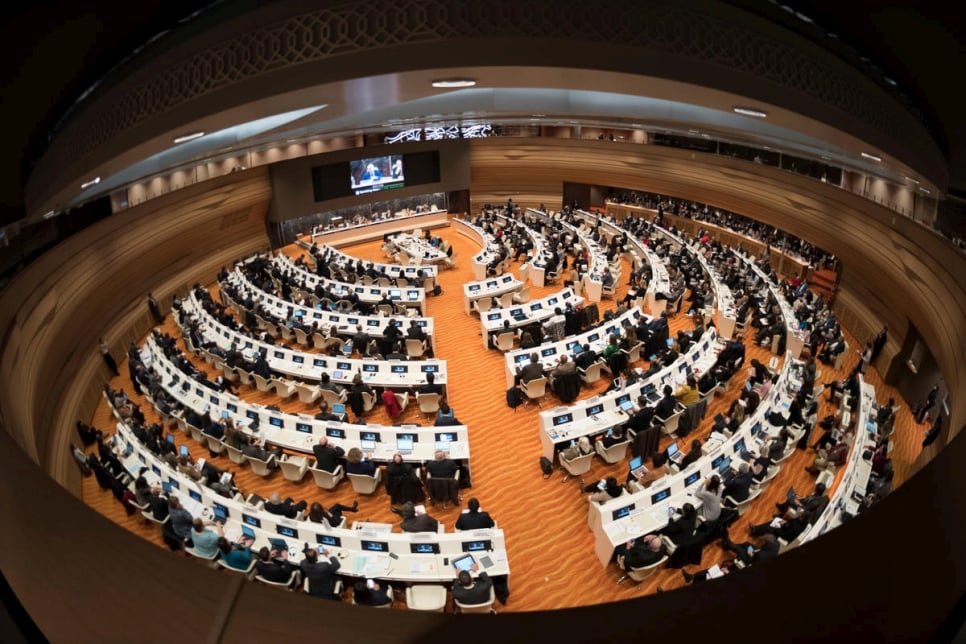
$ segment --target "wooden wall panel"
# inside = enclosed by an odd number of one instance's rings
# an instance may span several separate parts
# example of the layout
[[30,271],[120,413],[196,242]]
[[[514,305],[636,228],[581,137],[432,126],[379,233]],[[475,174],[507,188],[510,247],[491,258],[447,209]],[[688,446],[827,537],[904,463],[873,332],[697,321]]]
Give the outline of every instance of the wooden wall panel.
[[[839,256],[844,264],[841,286],[853,314],[867,332],[887,322],[892,330],[884,355],[895,355],[904,339],[907,318],[915,324],[938,362],[950,391],[966,391],[966,259],[942,238],[912,221],[843,190],[781,170],[723,157],[664,147],[563,139],[478,139],[471,142],[472,188],[474,204],[478,194],[541,194],[566,181],[618,187],[692,199],[746,215],[802,237]],[[966,400],[951,400],[953,434],[966,423]]]
[[131,340],[140,337],[153,324],[144,299],[149,291],[167,308],[172,295],[238,257],[268,246],[264,223],[271,190],[267,168],[226,176],[135,207],[93,225],[55,247],[20,274],[3,293],[0,320],[4,340],[0,365],[0,399],[5,427],[32,459],[68,488],[77,492],[77,473],[68,449],[76,419],[90,416],[107,373],[97,348],[98,336],[105,337],[118,361]]

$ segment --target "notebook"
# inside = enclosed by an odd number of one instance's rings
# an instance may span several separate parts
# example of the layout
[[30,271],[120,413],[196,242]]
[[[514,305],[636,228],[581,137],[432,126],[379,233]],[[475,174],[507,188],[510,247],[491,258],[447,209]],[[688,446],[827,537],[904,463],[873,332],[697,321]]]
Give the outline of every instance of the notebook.
[[680,450],[677,441],[669,445],[667,449],[667,455],[668,459],[676,463],[677,463],[683,458],[683,454]]

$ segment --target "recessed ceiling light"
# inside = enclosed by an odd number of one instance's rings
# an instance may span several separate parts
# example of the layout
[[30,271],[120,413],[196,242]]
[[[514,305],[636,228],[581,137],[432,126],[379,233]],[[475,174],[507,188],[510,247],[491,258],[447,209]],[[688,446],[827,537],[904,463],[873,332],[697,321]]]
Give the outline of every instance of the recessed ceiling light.
[[471,87],[476,85],[476,80],[467,78],[451,78],[447,79],[438,79],[431,82],[432,86],[438,88],[462,88]]
[[82,190],[97,184],[102,180],[99,176],[81,184],[81,188]]
[[863,158],[864,158],[878,162],[882,162],[882,158],[878,156],[864,152],[860,153]]
[[733,110],[736,113],[742,115],[755,117],[760,118],[767,118],[767,112],[758,109],[746,107],[734,107]]
[[179,144],[200,138],[204,136],[206,132],[200,131],[192,133],[183,135],[175,138],[174,141],[175,144]]
[[903,177],[908,181],[909,181],[917,185],[920,183],[919,181],[911,177],[907,176]]

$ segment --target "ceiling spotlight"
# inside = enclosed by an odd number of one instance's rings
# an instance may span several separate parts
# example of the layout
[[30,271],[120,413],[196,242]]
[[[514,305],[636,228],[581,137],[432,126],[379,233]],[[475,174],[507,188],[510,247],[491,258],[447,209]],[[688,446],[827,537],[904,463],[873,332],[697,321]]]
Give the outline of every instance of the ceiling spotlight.
[[917,185],[920,183],[919,181],[911,177],[907,176],[904,176],[905,180],[909,181]]
[[451,78],[447,79],[438,79],[431,82],[432,86],[436,88],[462,88],[471,87],[476,85],[476,80],[467,78]]
[[826,155],[822,155],[821,158],[823,160],[827,161],[831,161],[832,159],[831,157]]
[[765,111],[747,107],[736,107],[732,109],[736,113],[742,115],[755,117],[760,118],[767,118],[767,113]]
[[42,216],[45,220],[49,219],[53,217],[57,214],[54,210],[50,210]]
[[206,133],[202,131],[192,133],[188,134],[177,137],[174,139],[174,143],[177,144],[183,143],[203,137]]
[[99,176],[81,184],[81,190],[86,189],[97,184],[102,180]]
[[864,152],[861,152],[860,155],[864,158],[878,162],[879,162],[883,161],[881,157]]
[[927,195],[931,194],[931,190],[930,192],[928,189],[920,187],[919,190]]

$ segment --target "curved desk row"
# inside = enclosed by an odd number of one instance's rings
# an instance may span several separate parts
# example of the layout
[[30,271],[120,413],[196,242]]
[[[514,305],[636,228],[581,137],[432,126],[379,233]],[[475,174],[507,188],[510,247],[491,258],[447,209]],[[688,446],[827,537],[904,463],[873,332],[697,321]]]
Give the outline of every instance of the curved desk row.
[[488,348],[488,334],[492,331],[497,331],[504,328],[504,321],[509,322],[509,329],[515,329],[535,322],[540,323],[554,315],[556,308],[565,309],[568,304],[575,308],[583,304],[583,298],[574,294],[573,289],[569,287],[540,299],[497,310],[491,310],[481,315],[482,339],[484,348]]
[[[464,425],[439,427],[411,425],[387,426],[366,424],[362,425],[333,421],[322,421],[305,414],[290,414],[269,409],[263,405],[246,401],[234,395],[209,389],[200,383],[190,379],[169,361],[155,343],[150,337],[142,352],[146,367],[154,369],[161,379],[164,390],[178,403],[201,416],[207,411],[212,418],[220,418],[240,425],[266,442],[291,450],[311,454],[320,437],[325,436],[348,451],[353,446],[372,454],[373,460],[389,461],[400,448],[399,438],[413,443],[400,452],[406,462],[422,463],[433,459],[437,449],[448,452],[453,459],[469,459],[468,430]],[[183,416],[173,414],[180,424],[185,422]],[[257,430],[250,429],[257,419]]]
[[[311,327],[313,323],[318,323],[318,331],[335,335],[351,335],[356,332],[356,326],[361,325],[364,331],[371,336],[384,337],[392,316],[366,316],[355,313],[343,313],[321,309],[321,305],[314,307],[301,306],[268,293],[256,287],[237,269],[228,275],[228,282],[245,294],[250,294],[277,320],[284,322],[288,317],[289,308],[307,326]],[[408,325],[415,322],[429,338],[432,344],[434,327],[432,317],[407,318],[395,319],[404,337]],[[218,290],[223,301],[230,304],[238,311],[245,310],[239,302],[225,293],[224,287]]]
[[393,218],[370,222],[364,224],[323,230],[316,228],[310,236],[313,243],[319,241],[334,246],[342,246],[377,239],[381,239],[386,235],[417,228],[428,229],[447,226],[449,221],[449,215],[446,210],[434,209],[427,212],[408,214],[404,211],[395,214]]
[[786,412],[800,385],[800,381],[793,373],[792,362],[789,358],[776,384],[751,416],[745,419],[738,431],[724,442],[710,441],[704,447],[715,446],[697,461],[678,473],[662,477],[643,490],[612,499],[602,504],[590,503],[588,510],[588,523],[595,537],[595,551],[603,566],[607,566],[616,546],[631,539],[663,528],[668,523],[669,507],[679,507],[685,503],[700,506],[691,493],[701,481],[715,473],[721,474],[729,469],[736,469],[743,461],[740,456],[743,450],[757,451],[766,436],[777,436],[779,429],[768,423],[767,418],[770,412]]
[[316,285],[321,283],[323,287],[339,296],[355,293],[361,301],[371,305],[377,305],[385,296],[399,306],[418,308],[419,312],[423,315],[425,304],[425,289],[408,287],[382,287],[374,285],[366,285],[346,283],[325,278],[310,272],[298,266],[287,256],[283,254],[277,254],[272,259],[273,264],[284,273],[288,274],[304,283],[302,290],[314,291]]
[[419,272],[425,277],[436,277],[438,273],[438,267],[431,264],[421,266],[379,263],[361,259],[342,252],[328,244],[324,244],[319,248],[324,260],[332,262],[334,266],[344,270],[346,266],[362,263],[363,268],[373,267],[377,271],[383,273],[394,279],[399,278],[413,279]]
[[147,467],[149,482],[165,484],[193,516],[223,522],[225,535],[233,542],[246,533],[254,537],[253,551],[281,540],[287,546],[290,561],[297,565],[303,558],[303,543],[328,552],[340,561],[339,575],[361,578],[376,578],[409,582],[449,582],[455,580],[458,571],[449,563],[469,554],[488,575],[509,575],[504,532],[500,529],[492,529],[445,533],[393,533],[391,524],[356,523],[352,529],[330,527],[326,524],[286,518],[257,508],[238,498],[229,499],[177,472],[143,446],[124,423],[118,422],[114,448],[128,455],[121,460],[125,467],[136,476],[141,467]]
[[264,354],[272,371],[307,382],[318,382],[323,371],[328,373],[333,382],[348,385],[352,383],[356,374],[362,374],[363,382],[371,386],[394,388],[407,388],[426,383],[426,373],[434,373],[437,384],[445,385],[447,376],[446,362],[441,360],[405,361],[365,360],[333,357],[315,353],[307,353],[276,345],[270,345],[231,329],[212,318],[197,300],[193,292],[182,302],[183,314],[194,315],[205,342],[213,342],[226,351],[233,345],[242,353],[260,352]]

